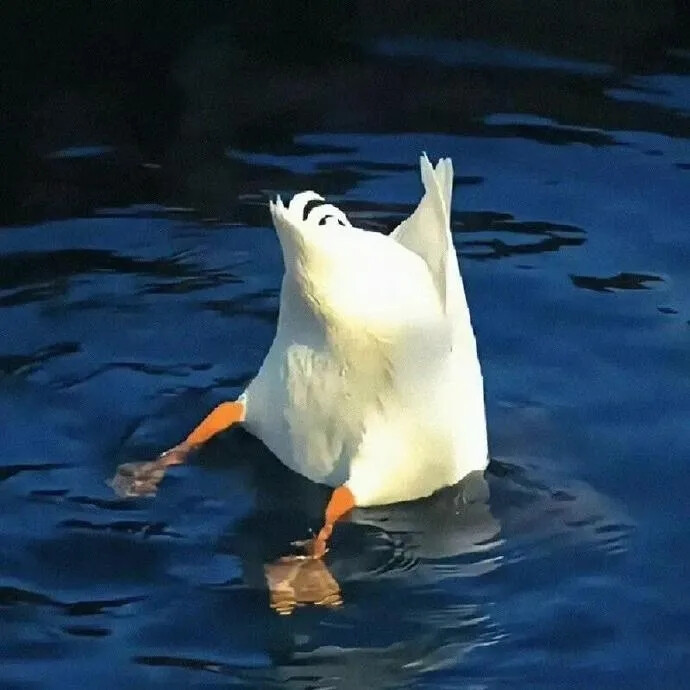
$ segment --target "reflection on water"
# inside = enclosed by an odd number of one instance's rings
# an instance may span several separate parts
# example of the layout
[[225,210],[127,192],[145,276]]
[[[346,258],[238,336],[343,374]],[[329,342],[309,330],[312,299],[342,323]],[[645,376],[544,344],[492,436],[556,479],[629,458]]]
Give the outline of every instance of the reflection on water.
[[[167,64],[180,101],[157,110],[140,82],[128,116],[110,108],[106,85],[54,95],[47,85],[36,97],[38,112],[21,136],[32,141],[5,215],[36,224],[0,228],[0,647],[2,688],[83,687],[84,678],[99,677],[99,687],[426,687],[685,687],[690,620],[686,597],[688,397],[689,244],[687,69],[683,54],[660,56],[659,74],[627,75],[609,67],[598,53],[586,62],[472,42],[434,44],[397,40],[362,48],[357,63],[318,68],[253,63],[224,29],[188,45]],[[274,333],[283,260],[265,207],[270,196],[313,188],[332,198],[363,228],[386,233],[410,212],[419,195],[417,155],[452,155],[458,175],[451,218],[486,379],[492,461],[487,471],[420,502],[356,511],[336,529],[324,561],[301,560],[294,544],[319,526],[329,491],[287,471],[256,440],[237,430],[209,443],[192,464],[167,474],[155,499],[119,500],[104,482],[122,462],[145,460],[175,443],[217,402],[237,396],[260,365]],[[139,145],[125,124],[140,128]]]

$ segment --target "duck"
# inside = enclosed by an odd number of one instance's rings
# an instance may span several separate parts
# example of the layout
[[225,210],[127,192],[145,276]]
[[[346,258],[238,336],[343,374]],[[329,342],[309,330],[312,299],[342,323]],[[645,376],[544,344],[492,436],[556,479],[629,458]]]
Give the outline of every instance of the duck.
[[312,542],[311,555],[322,556],[335,523],[353,509],[422,499],[487,467],[489,457],[482,374],[473,327],[450,228],[453,170],[451,158],[441,158],[434,167],[425,154],[419,157],[423,196],[412,214],[387,235],[353,226],[344,212],[313,191],[298,192],[286,205],[279,196],[268,204],[284,261],[276,335],[258,372],[237,399],[218,404],[184,440],[151,462],[122,465],[111,485],[123,495],[140,495],[154,492],[167,467],[185,462],[190,453],[215,435],[238,423],[257,438],[286,466],[314,482],[332,487],[322,527]]

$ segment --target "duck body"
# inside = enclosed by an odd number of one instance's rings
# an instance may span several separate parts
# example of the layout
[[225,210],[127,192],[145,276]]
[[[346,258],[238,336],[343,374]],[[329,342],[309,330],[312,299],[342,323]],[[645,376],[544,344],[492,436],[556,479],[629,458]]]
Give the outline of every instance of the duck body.
[[276,337],[260,369],[243,394],[245,428],[259,438],[284,464],[313,481],[350,489],[357,506],[379,505],[420,498],[459,481],[470,472],[485,469],[488,459],[483,384],[475,341],[449,225],[453,173],[450,159],[441,160],[434,169],[424,155],[420,163],[425,194],[415,212],[389,236],[353,228],[339,209],[325,203],[304,214],[308,203],[322,198],[310,191],[295,196],[287,208],[279,198],[270,208],[285,260]]

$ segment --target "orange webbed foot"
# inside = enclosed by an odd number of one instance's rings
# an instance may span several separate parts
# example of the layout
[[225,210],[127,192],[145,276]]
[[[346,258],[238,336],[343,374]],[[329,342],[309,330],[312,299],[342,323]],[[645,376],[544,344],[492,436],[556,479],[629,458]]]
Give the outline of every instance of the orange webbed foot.
[[107,482],[120,497],[154,496],[168,466],[181,464],[185,462],[190,452],[218,433],[245,420],[246,408],[243,399],[222,403],[213,409],[187,437],[183,442],[162,454],[155,461],[135,463],[127,463],[119,466],[114,477]]
[[106,483],[122,498],[155,496],[159,484],[162,480],[168,467],[184,463],[192,448],[183,443],[161,454],[156,460],[144,462],[133,462],[121,464],[117,469],[114,477]]
[[264,565],[264,573],[269,591],[271,608],[281,615],[290,615],[297,606],[309,604],[334,608],[343,605],[340,586],[328,569],[323,557],[328,551],[328,540],[332,533],[334,523],[352,509],[355,503],[353,494],[347,487],[341,486],[334,490],[325,512],[325,522],[318,534],[307,540],[293,542],[293,545],[303,550],[303,554],[280,557],[277,561]]
[[281,615],[290,615],[296,607],[309,604],[334,608],[343,604],[339,585],[321,558],[301,555],[282,557],[275,562],[264,565],[264,572],[269,591],[271,608]]

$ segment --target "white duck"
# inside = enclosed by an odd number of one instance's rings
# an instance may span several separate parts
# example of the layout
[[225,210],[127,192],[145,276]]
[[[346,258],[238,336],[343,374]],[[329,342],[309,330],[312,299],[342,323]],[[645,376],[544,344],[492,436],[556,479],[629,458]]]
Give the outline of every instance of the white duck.
[[168,465],[183,462],[189,451],[232,424],[241,423],[286,465],[313,481],[335,486],[314,553],[322,553],[334,522],[353,507],[378,505],[421,498],[487,466],[488,456],[483,384],[472,326],[449,226],[453,175],[451,159],[441,159],[434,170],[425,154],[421,159],[421,175],[425,193],[415,212],[387,236],[352,227],[343,212],[330,204],[317,205],[305,214],[307,203],[324,200],[313,192],[299,193],[285,206],[279,197],[269,205],[285,259],[276,337],[259,371],[238,400],[221,404],[180,444],[151,463],[122,466],[114,485],[127,494],[151,493]]

